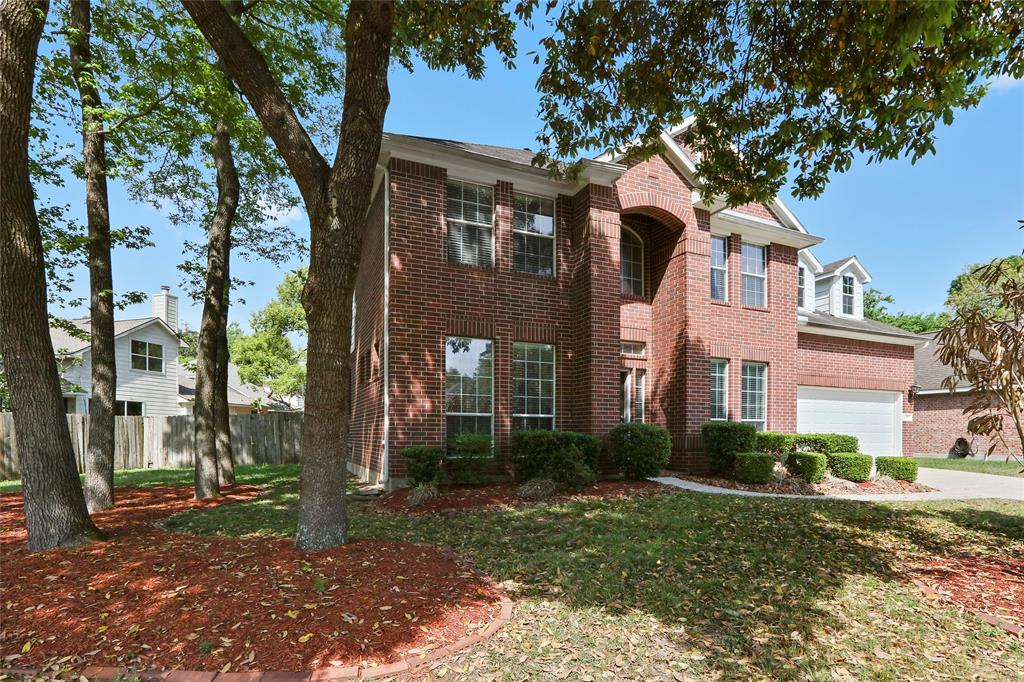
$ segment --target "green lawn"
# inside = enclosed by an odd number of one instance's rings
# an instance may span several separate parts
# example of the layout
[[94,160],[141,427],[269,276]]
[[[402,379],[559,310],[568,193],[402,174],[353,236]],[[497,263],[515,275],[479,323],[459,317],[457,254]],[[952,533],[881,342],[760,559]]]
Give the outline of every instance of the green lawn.
[[[430,543],[451,548],[505,585],[515,599],[515,619],[489,641],[438,666],[445,679],[705,679],[920,679],[1017,678],[1024,673],[1024,642],[948,605],[930,600],[901,573],[906,564],[950,553],[1024,555],[1024,510],[1019,503],[992,501],[886,505],[868,503],[732,497],[682,493],[628,500],[544,504],[524,509],[414,518],[376,515],[358,501],[349,505],[352,539],[379,537]],[[297,487],[293,471],[269,475],[275,482],[266,496],[252,501],[184,513],[168,521],[171,529],[204,534],[291,534],[294,530]],[[260,481],[268,476],[261,469],[251,472]]]
[[[144,469],[115,471],[115,487],[140,487],[162,485],[192,485],[194,481],[194,469]],[[297,472],[297,465],[243,465],[236,468],[237,481],[255,485],[264,486],[295,479]],[[0,485],[0,493],[20,492],[21,484],[19,480],[1,480]]]
[[975,459],[957,459],[917,457],[913,459],[918,462],[920,467],[957,470],[1006,476],[1024,477],[1021,464],[1012,460],[1008,463],[1001,458],[987,460]]

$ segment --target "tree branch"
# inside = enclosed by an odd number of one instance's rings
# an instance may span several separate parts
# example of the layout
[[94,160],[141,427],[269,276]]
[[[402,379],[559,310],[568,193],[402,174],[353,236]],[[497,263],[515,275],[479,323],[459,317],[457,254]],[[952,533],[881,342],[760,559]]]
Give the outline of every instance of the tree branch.
[[271,137],[286,163],[310,212],[320,201],[329,167],[278,86],[262,54],[252,43],[220,2],[208,2],[201,0],[182,0],[182,5],[218,56],[226,72],[244,94],[253,110]]

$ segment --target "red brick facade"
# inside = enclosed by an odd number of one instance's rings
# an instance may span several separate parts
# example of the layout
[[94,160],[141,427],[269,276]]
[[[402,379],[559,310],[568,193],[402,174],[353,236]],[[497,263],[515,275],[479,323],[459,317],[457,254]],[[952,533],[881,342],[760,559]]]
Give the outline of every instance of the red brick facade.
[[[970,435],[967,430],[968,417],[963,414],[963,409],[972,401],[972,393],[943,393],[939,394],[918,395],[914,402],[915,406],[914,421],[909,436],[904,438],[905,452],[912,455],[923,454],[948,454],[957,439],[962,437],[973,443],[974,450],[980,455],[987,453],[994,440],[987,437]],[[1009,419],[1004,419],[1004,434],[1016,453],[1022,451],[1017,442],[1016,433]],[[1006,455],[1006,448],[999,442],[992,454]]]
[[[556,428],[605,435],[620,420],[620,372],[625,368],[646,370],[646,420],[666,426],[673,436],[673,466],[700,469],[705,465],[700,446],[700,425],[709,418],[709,359],[729,359],[729,417],[739,418],[743,361],[768,364],[767,428],[784,432],[796,431],[796,385],[806,380],[819,385],[905,389],[913,379],[913,348],[805,335],[798,331],[796,288],[797,250],[781,244],[768,244],[767,307],[757,309],[741,305],[740,235],[729,238],[729,302],[713,302],[710,297],[711,216],[692,204],[693,187],[675,167],[660,156],[627,169],[613,187],[589,184],[556,197],[556,277],[517,273],[513,266],[512,212],[513,182],[500,179],[494,184],[494,268],[453,264],[446,259],[446,168],[393,158],[389,164],[387,219],[378,200],[369,219],[357,295],[356,418],[353,422],[352,460],[361,471],[380,472],[385,439],[391,480],[405,477],[399,449],[411,445],[444,443],[445,436],[445,336],[455,335],[492,340],[494,361],[494,438],[500,462],[506,462],[511,425],[512,343],[519,341],[553,344],[556,350]],[[358,369],[366,348],[373,349],[383,331],[383,309],[366,299],[381,298],[384,243],[372,236],[389,217],[389,434],[382,436],[383,386],[376,378],[364,383]],[[644,296],[621,294],[619,240],[624,225],[639,235],[644,243]],[[647,346],[646,358],[620,357],[620,341],[643,341]],[[762,220],[777,220],[770,207],[753,205],[739,210]]]

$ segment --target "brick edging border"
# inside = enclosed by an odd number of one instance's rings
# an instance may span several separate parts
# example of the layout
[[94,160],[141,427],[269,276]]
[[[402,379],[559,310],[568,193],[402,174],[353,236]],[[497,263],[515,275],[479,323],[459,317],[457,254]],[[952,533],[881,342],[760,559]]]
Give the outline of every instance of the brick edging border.
[[[953,603],[956,605],[980,619],[988,624],[1001,629],[1013,635],[1021,636],[1024,635],[1024,630],[1021,626],[994,615],[990,614],[958,604]],[[925,583],[917,578],[913,578],[913,582],[927,595],[932,598],[939,600],[948,601],[943,599],[942,595]]]
[[[511,620],[513,608],[511,599],[502,592],[499,602],[500,608],[498,616],[481,632],[465,636],[451,644],[440,647],[423,656],[402,657],[398,662],[373,667],[363,666],[350,666],[321,668],[310,672],[230,672],[169,670],[133,671],[127,668],[88,666],[79,674],[90,681],[138,678],[144,682],[331,682],[337,681],[373,679],[403,675],[416,671],[447,656],[460,652],[490,638],[505,624]],[[46,674],[43,668],[0,668],[0,675],[40,676]]]

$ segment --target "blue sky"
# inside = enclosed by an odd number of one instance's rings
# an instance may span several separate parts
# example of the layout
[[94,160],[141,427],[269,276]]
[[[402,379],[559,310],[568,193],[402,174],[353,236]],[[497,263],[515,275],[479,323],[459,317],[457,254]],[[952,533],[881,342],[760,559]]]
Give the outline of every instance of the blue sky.
[[[979,108],[959,113],[951,126],[940,129],[936,154],[913,165],[906,159],[869,166],[860,158],[847,173],[835,177],[819,199],[799,201],[782,197],[811,232],[827,240],[813,251],[823,263],[855,253],[874,278],[871,285],[896,297],[895,309],[911,312],[940,310],[950,280],[968,264],[1024,250],[1024,232],[1016,230],[1017,220],[1024,218],[1024,82],[1005,79],[996,83]],[[531,147],[540,128],[534,84],[539,70],[525,53],[533,36],[523,31],[518,70],[506,71],[495,58],[485,79],[473,82],[460,73],[433,72],[421,67],[411,74],[396,68],[391,75],[391,104],[385,126],[389,131],[518,147]],[[140,252],[116,252],[114,258],[115,289],[154,292],[164,283],[178,289],[182,243],[201,236],[200,228],[173,227],[153,209],[129,202],[116,184],[111,187],[113,224],[149,224],[157,246]],[[270,299],[283,271],[267,264],[234,262],[233,273],[257,283],[240,294],[246,301],[233,307],[232,319],[247,326],[249,314]],[[55,198],[71,204],[79,215],[85,191],[74,181]],[[182,320],[194,328],[198,327],[200,307],[182,299]],[[308,237],[308,223],[300,210],[283,218],[297,232]],[[121,317],[149,316],[149,303],[128,307]],[[87,293],[87,278],[80,272],[75,292]],[[82,308],[70,314],[88,314]]]

